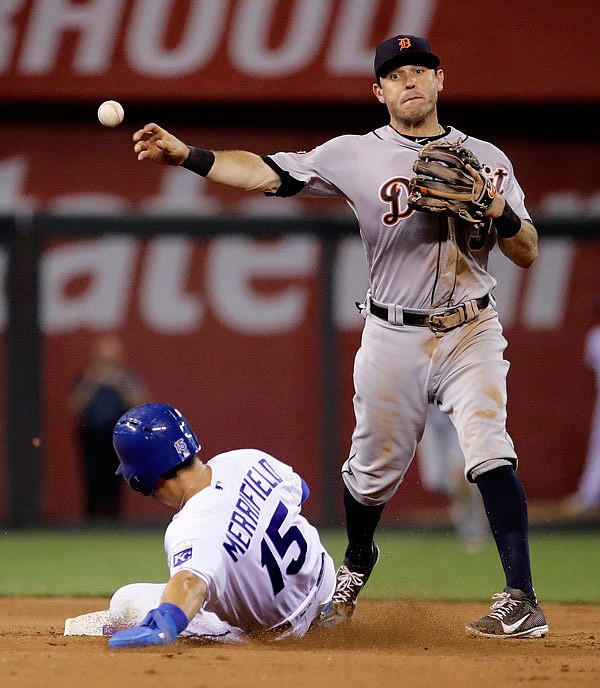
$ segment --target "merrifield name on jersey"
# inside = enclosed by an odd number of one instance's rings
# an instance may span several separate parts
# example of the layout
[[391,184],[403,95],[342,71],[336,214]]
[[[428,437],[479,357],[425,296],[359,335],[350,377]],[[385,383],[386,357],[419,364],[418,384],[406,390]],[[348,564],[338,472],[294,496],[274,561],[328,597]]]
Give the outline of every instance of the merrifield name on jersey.
[[238,562],[238,557],[246,553],[257,526],[263,504],[277,485],[284,481],[270,465],[266,459],[261,459],[258,463],[250,468],[240,485],[239,496],[227,527],[226,541],[222,543],[224,548],[234,562]]

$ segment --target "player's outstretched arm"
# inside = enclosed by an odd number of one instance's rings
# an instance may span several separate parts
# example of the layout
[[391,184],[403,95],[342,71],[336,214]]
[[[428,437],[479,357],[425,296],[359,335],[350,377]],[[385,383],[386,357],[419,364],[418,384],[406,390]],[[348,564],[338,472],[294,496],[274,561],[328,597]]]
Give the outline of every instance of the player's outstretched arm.
[[184,166],[214,182],[244,190],[254,190],[275,193],[281,184],[281,179],[277,173],[263,161],[259,155],[246,151],[233,150],[225,151],[205,151],[192,148],[158,125],[151,122],[133,134],[134,150],[139,161],[148,160],[162,164],[176,166],[186,163]]
[[189,622],[199,611],[206,597],[207,587],[205,582],[190,571],[181,571],[171,578],[164,590],[160,605],[155,609],[150,610],[140,625],[115,633],[109,640],[108,644],[111,649],[133,648],[151,645],[163,645],[175,642],[178,636],[187,626]]
[[214,151],[215,159],[209,172],[206,176],[211,181],[248,191],[258,191],[276,193],[282,181],[279,175],[257,155],[247,151],[229,150],[227,151]]

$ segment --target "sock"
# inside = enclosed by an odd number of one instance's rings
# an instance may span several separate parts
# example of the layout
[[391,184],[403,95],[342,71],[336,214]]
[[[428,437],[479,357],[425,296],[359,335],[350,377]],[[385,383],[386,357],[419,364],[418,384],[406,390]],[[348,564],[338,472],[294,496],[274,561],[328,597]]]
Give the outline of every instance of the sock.
[[523,591],[528,598],[537,603],[532,581],[528,536],[528,522],[526,494],[522,484],[511,466],[502,466],[480,475],[475,480],[481,494],[493,537],[497,547],[506,579],[506,586]]
[[348,544],[345,556],[353,565],[368,568],[373,564],[374,554],[374,534],[384,507],[384,505],[370,506],[364,506],[357,501],[344,486],[344,503],[346,518],[346,526],[348,538]]

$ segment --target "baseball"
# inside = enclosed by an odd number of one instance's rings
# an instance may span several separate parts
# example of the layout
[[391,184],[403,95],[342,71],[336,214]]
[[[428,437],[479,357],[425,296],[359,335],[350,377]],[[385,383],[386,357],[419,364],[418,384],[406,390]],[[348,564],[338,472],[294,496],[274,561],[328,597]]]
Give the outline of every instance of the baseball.
[[105,127],[116,127],[123,121],[124,115],[124,110],[122,106],[119,102],[112,100],[108,100],[103,102],[98,109],[98,119]]

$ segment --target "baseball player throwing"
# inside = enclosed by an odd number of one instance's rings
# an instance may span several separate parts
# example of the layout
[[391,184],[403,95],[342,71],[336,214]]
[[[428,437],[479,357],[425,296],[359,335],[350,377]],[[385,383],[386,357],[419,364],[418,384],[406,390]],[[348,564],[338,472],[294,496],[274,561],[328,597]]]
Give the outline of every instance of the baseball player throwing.
[[335,586],[335,566],[321,543],[316,529],[301,515],[301,505],[309,494],[307,485],[290,467],[260,450],[242,449],[222,453],[203,463],[197,456],[201,446],[181,412],[166,403],[147,403],[127,411],[116,424],[113,437],[120,464],[118,470],[132,489],[154,498],[177,511],[165,534],[164,543],[171,575],[167,584],[136,583],[121,588],[111,597],[109,623],[116,631],[108,641],[113,649],[172,643],[181,635],[212,641],[233,642],[261,632],[274,639],[304,635],[331,599]]
[[530,567],[526,495],[516,472],[518,458],[506,429],[506,378],[509,366],[503,355],[506,344],[494,305],[493,291],[496,281],[487,270],[488,254],[496,242],[505,255],[520,267],[529,267],[537,256],[537,234],[524,204],[524,197],[507,156],[493,145],[438,122],[437,101],[445,76],[427,40],[402,34],[384,41],[376,47],[374,95],[389,110],[390,123],[365,135],[343,135],[330,140],[306,153],[282,152],[263,157],[244,151],[212,151],[188,146],[156,124],[148,124],[133,136],[138,159],[183,166],[217,183],[278,196],[306,195],[344,198],[356,214],[369,265],[370,287],[361,309],[365,325],[354,368],[356,421],[349,457],[342,466],[348,545],[345,558],[339,569],[333,602],[321,622],[334,624],[351,618],[359,595],[380,556],[373,537],[385,503],[394,495],[411,463],[423,431],[428,403],[437,403],[454,423],[465,459],[465,477],[479,487],[506,579],[506,588],[495,595],[491,613],[465,626],[469,634],[497,637],[541,637],[549,630],[534,591]]

